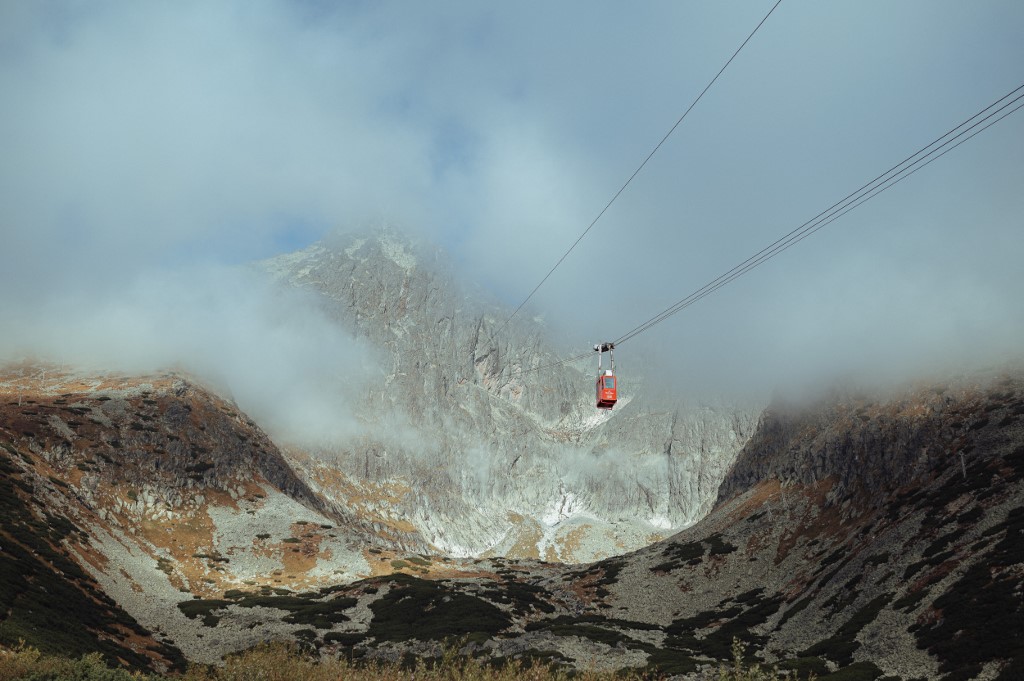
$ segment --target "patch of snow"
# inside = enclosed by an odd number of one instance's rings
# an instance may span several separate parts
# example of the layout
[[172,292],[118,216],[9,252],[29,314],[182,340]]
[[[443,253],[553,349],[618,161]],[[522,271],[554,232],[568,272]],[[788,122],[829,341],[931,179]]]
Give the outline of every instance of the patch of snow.
[[581,526],[604,526],[606,521],[582,512],[576,512],[571,517],[567,517],[552,525],[545,523],[541,526],[542,535],[537,544],[537,549],[541,559],[545,557],[549,548],[553,549],[554,553],[562,560],[562,553],[565,548],[566,535],[574,529]]
[[313,244],[305,249],[260,261],[256,264],[272,275],[275,281],[286,280],[294,281],[307,277],[311,270],[311,265],[302,265],[307,261],[315,261],[316,257],[327,249],[323,245]]
[[382,235],[380,242],[383,253],[390,259],[407,271],[412,270],[416,264],[416,259],[410,252],[406,250],[405,245],[387,235]]
[[408,518],[434,548],[440,552],[456,558],[467,558],[476,557],[502,542],[508,532],[507,522],[502,521],[502,514],[481,507],[478,514],[462,516],[456,519],[442,513],[420,513]]
[[583,418],[579,426],[581,431],[588,431],[597,427],[610,420],[612,415],[610,410],[597,410],[596,407],[594,413],[588,416]]
[[632,397],[621,397],[618,400],[614,409],[609,410],[599,409],[593,406],[593,402],[588,402],[589,408],[593,408],[593,413],[583,418],[580,422],[578,427],[581,432],[587,432],[607,422],[623,408],[632,401]]
[[671,520],[664,516],[654,516],[647,520],[651,525],[657,528],[667,530],[673,527]]
[[462,545],[453,541],[448,541],[444,536],[436,535],[430,538],[431,544],[435,546],[443,555],[447,555],[456,558],[474,558],[483,552],[476,548]]
[[344,249],[345,255],[351,258],[355,256],[353,255],[360,250],[367,240],[366,238],[359,238],[354,241],[352,245]]

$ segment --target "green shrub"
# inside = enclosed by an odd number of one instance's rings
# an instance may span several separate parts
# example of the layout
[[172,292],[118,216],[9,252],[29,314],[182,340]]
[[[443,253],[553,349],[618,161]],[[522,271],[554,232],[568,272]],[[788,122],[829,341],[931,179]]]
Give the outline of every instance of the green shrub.
[[194,599],[177,603],[179,610],[189,618],[194,619],[202,616],[204,625],[208,627],[215,627],[219,621],[220,616],[213,614],[214,610],[221,609],[231,604],[231,601],[216,599]]
[[[795,681],[799,678],[796,671],[782,671],[777,668],[766,670],[759,664],[749,665],[743,661],[747,658],[745,646],[739,639],[734,639],[731,647],[732,661],[731,666],[720,666],[718,672],[718,681],[781,681],[788,680]],[[809,678],[814,678],[813,673]]]
[[835,672],[819,677],[819,681],[873,681],[884,673],[873,662],[858,662],[847,666]]
[[47,475],[48,479],[53,483],[65,489],[69,488],[69,484],[65,481],[51,475]]
[[369,633],[380,641],[437,640],[460,637],[476,633],[494,635],[511,625],[510,617],[492,604],[474,596],[449,591],[441,584],[396,573],[385,579],[392,587],[386,595],[369,606],[374,614]]
[[[249,681],[253,679],[272,681],[394,681],[549,681],[636,681],[661,678],[636,671],[616,672],[574,671],[558,667],[564,661],[557,652],[529,650],[522,653],[522,659],[479,660],[459,653],[469,639],[453,640],[445,645],[439,658],[410,658],[405,666],[400,663],[354,662],[342,657],[315,658],[308,645],[316,639],[316,631],[306,630],[301,634],[307,642],[306,649],[298,643],[273,642],[227,657],[223,665],[193,665],[182,675],[168,676],[148,675],[106,665],[97,652],[74,659],[42,654],[37,649],[20,645],[10,650],[0,649],[0,681],[171,681]],[[766,669],[759,665],[747,665],[744,645],[737,640],[732,644],[732,664],[718,668],[717,681],[792,681],[807,678],[791,670]],[[650,661],[658,660],[659,673],[692,673],[697,667],[693,660],[674,651],[662,651],[653,655]],[[871,680],[880,674],[872,663],[857,663],[820,679],[834,681]],[[362,641],[362,635],[327,633],[323,642],[351,645]]]
[[99,652],[90,653],[77,659],[66,658],[41,654],[38,650],[20,645],[12,651],[0,651],[0,679],[6,681],[20,679],[27,681],[143,681],[147,679],[157,681],[157,677],[130,672],[122,668],[112,668],[107,666]]

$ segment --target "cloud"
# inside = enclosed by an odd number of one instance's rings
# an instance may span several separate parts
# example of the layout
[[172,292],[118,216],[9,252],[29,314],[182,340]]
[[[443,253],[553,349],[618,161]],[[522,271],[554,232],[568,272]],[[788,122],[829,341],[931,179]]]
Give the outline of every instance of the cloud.
[[361,48],[346,40],[328,52],[325,37],[300,24],[279,5],[186,3],[178,6],[104,5],[63,27],[61,39],[50,36],[59,20],[49,16],[33,42],[14,48],[1,73],[5,90],[14,94],[3,118],[5,157],[2,180],[7,229],[35,235],[44,228],[56,260],[62,265],[76,256],[64,244],[80,242],[91,256],[130,267],[136,262],[147,264],[205,248],[214,259],[265,254],[273,232],[289,219],[299,218],[325,227],[342,218],[389,207],[396,195],[415,193],[419,139],[416,132],[390,125],[378,109],[387,92]]
[[38,307],[23,307],[8,316],[9,330],[0,341],[0,359],[40,358],[89,370],[111,370],[133,374],[164,370],[181,370],[203,378],[281,440],[309,445],[341,440],[361,430],[357,416],[366,386],[381,375],[380,355],[347,334],[321,312],[315,300],[296,292],[276,288],[256,272],[237,267],[205,267],[171,272],[158,272],[127,282],[118,295],[95,299],[84,293],[55,298]]
[[[590,223],[769,8],[655,3],[626,7],[612,3],[299,3],[242,1],[215,3],[6,3],[0,10],[0,149],[0,304],[38,334],[34,344],[67,354],[77,328],[56,312],[79,300],[116,336],[138,334],[162,358],[195,352],[195,335],[169,350],[154,331],[168,320],[139,303],[154,286],[177,287],[182,301],[222,310],[187,285],[191,272],[256,259],[304,245],[337,227],[352,228],[383,219],[444,245],[466,279],[481,283],[515,307]],[[685,121],[533,299],[524,314],[544,316],[573,351],[618,336],[719,275],[1019,83],[1024,4],[993,0],[971,4],[916,2],[781,5]],[[1024,289],[1019,217],[1024,211],[1024,114],[1018,114],[734,284],[630,342],[617,355],[622,367],[666,376],[673,385],[766,384],[840,369],[885,375],[911,366],[966,363],[1009,353],[1024,337],[1024,313],[1014,294]],[[275,304],[256,301],[248,311],[272,315]]]

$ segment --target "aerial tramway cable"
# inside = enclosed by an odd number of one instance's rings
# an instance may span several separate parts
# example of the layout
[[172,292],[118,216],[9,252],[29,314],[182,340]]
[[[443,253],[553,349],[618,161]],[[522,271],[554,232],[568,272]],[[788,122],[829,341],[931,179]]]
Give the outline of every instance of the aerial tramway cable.
[[677,128],[757,32],[783,0],[777,0],[768,12],[730,57],[716,74],[657,144],[638,167],[612,197],[588,226],[558,260],[530,293],[509,316],[491,335],[492,341],[521,310],[589,232],[631,183]]
[[[738,265],[618,338],[613,343],[620,345],[717,290],[796,244],[835,220],[898,183],[1022,107],[1024,85],[1021,85],[894,166]],[[995,120],[988,120],[1000,114]]]
[[[613,345],[618,346],[644,332],[752,270],[935,161],[970,139],[1024,107],[1024,84],[1022,84],[894,166],[887,170],[817,215],[739,264],[613,341]],[[568,358],[528,369],[522,369],[517,373],[522,374],[553,368],[593,356],[589,351]]]

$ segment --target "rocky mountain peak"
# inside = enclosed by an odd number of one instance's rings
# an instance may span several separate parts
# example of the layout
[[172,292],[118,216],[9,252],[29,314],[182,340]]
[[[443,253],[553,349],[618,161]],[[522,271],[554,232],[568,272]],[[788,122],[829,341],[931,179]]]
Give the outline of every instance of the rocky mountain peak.
[[[752,429],[756,407],[728,405],[713,407],[652,399],[630,404],[644,389],[643,380],[631,380],[613,413],[598,412],[593,405],[593,378],[590,371],[569,364],[536,371],[561,359],[541,322],[518,317],[495,334],[509,312],[460,283],[442,252],[386,229],[357,235],[337,234],[300,252],[265,261],[261,266],[279,282],[314,294],[328,315],[341,327],[376,348],[382,358],[382,379],[371,382],[355,402],[364,431],[358,438],[321,447],[312,458],[330,460],[350,479],[369,483],[395,479],[415,490],[395,510],[440,550],[472,555],[490,551],[558,560],[583,560],[634,548],[694,521],[710,507],[721,474]],[[571,513],[551,515],[572,497]]]

